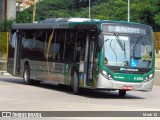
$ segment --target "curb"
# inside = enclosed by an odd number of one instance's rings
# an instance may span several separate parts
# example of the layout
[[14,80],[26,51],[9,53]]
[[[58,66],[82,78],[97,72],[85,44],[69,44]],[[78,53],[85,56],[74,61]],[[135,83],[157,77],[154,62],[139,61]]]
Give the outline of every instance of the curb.
[[6,71],[0,71],[0,75],[11,75]]

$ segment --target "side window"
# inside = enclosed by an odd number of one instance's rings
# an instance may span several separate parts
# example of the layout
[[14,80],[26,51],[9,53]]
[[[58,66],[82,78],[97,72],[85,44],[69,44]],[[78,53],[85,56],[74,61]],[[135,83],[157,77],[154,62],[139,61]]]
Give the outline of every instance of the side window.
[[34,31],[28,31],[25,33],[25,37],[22,42],[23,44],[23,48],[25,49],[32,50],[34,46]]
[[15,32],[11,34],[10,44],[14,49],[15,47],[15,42],[17,39],[17,33]]
[[51,61],[53,62],[54,58],[54,48],[55,34],[55,30],[47,30],[46,33],[46,39],[44,45],[45,49],[44,47],[44,51],[45,55],[44,55],[46,60]]
[[46,32],[43,30],[38,30],[35,34],[35,39],[34,48],[34,52],[37,52],[35,54],[35,58],[39,59],[40,60],[45,60],[44,57],[44,52],[45,44],[46,36]]
[[74,53],[75,39],[75,32],[72,30],[70,30],[66,32],[66,36],[65,49],[65,59],[66,61],[70,61],[74,60]]
[[55,60],[59,61],[64,60],[64,51],[65,45],[64,47],[65,43],[65,31],[63,30],[57,30],[56,33],[56,39],[53,45],[54,47],[54,52]]
[[17,34],[15,30],[13,31],[11,31],[9,42],[9,52],[8,56],[9,58],[13,58],[14,56],[15,43],[17,39]]
[[22,45],[23,49],[22,53],[24,54],[21,54],[25,57],[32,59],[34,59],[34,51],[33,53],[34,45],[34,39],[35,41],[34,31],[33,30],[29,30],[25,32],[23,37],[22,38]]
[[44,30],[32,31],[34,30],[29,30],[25,32],[22,36],[22,45],[23,49],[22,54],[23,52],[22,56],[25,57],[35,60],[39,60],[41,61],[45,60],[44,57],[45,59],[44,54],[44,49],[45,45],[46,33]]
[[82,31],[78,31],[76,35],[77,35],[76,38],[77,38],[76,41],[76,60],[77,62],[82,61],[84,61],[85,53],[85,45],[86,33],[83,29]]

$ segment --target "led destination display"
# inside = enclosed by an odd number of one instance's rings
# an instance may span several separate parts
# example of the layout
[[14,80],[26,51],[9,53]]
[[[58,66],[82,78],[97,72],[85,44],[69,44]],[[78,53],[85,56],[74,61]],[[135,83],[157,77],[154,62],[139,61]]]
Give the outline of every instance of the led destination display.
[[134,34],[146,34],[146,29],[139,28],[137,27],[123,26],[108,25],[104,25],[103,27],[103,31],[106,32],[106,31],[112,33],[119,33]]

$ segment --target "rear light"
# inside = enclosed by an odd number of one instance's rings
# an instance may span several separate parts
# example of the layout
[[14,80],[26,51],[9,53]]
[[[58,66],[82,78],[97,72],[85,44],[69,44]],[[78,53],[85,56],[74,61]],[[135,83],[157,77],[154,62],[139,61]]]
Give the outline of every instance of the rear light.
[[123,86],[123,89],[126,90],[132,90],[134,88],[131,86]]

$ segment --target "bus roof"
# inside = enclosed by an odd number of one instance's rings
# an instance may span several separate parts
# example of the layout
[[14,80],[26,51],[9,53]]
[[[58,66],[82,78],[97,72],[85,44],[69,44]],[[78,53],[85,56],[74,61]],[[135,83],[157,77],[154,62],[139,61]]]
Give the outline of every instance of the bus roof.
[[103,24],[107,23],[116,24],[124,24],[128,25],[126,24],[137,25],[144,26],[144,24],[137,23],[133,22],[122,21],[118,21],[104,20],[93,19],[83,18],[49,18],[44,20],[37,23],[23,23],[13,24],[12,29],[46,29],[61,28],[73,28],[74,24],[75,25],[81,24],[79,25],[86,24],[84,25],[89,24],[100,24],[104,23]]
[[55,25],[52,23],[15,23],[17,24],[13,24],[12,29],[50,29],[55,28]]

